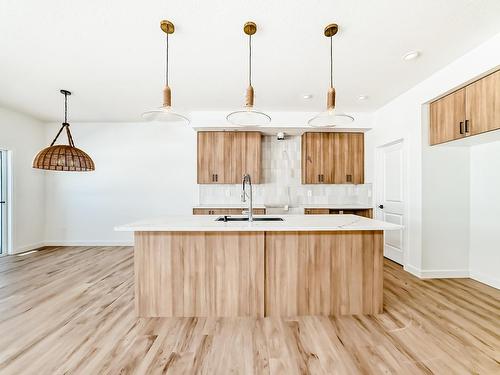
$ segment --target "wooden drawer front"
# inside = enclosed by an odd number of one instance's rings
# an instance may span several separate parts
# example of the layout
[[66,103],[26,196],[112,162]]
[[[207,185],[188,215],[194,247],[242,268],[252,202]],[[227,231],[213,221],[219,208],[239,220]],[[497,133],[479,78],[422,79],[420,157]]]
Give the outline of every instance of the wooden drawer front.
[[320,214],[352,214],[369,218],[373,218],[373,210],[371,209],[345,209],[341,210],[339,209],[317,208],[305,208],[303,212],[307,215]]
[[315,215],[324,214],[328,214],[330,213],[328,208],[305,208],[304,213],[307,215]]
[[[247,209],[241,208],[193,208],[193,215],[242,215],[242,212]],[[257,215],[262,215],[266,214],[266,210],[263,208],[254,208],[253,213]]]

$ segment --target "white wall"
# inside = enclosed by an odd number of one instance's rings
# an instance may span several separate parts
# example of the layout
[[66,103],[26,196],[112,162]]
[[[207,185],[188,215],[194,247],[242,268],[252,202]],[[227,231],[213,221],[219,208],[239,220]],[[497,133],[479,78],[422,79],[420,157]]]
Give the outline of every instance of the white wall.
[[10,151],[13,195],[9,201],[12,214],[12,246],[11,253],[26,251],[43,245],[44,237],[44,182],[43,177],[45,172],[33,169],[32,164],[33,158],[42,148],[46,146],[45,141],[44,124],[30,117],[0,107],[0,148]]
[[470,276],[484,283],[500,288],[500,221],[499,217],[500,207],[500,141],[471,147],[470,151],[471,167],[470,194]]
[[[467,150],[444,151],[439,147],[428,148],[427,134],[428,120],[426,103],[448,91],[500,65],[500,33],[475,49],[458,59],[380,109],[374,115],[375,129],[367,133],[366,152],[374,155],[378,146],[403,137],[407,144],[409,192],[407,260],[406,269],[420,276],[460,276],[462,271],[466,277],[468,269],[468,224],[467,205],[457,199],[457,196],[468,196],[468,184],[463,184],[467,177]],[[374,182],[373,177],[376,172],[373,162],[367,168],[367,182]]]
[[[47,222],[45,235],[47,244],[119,244],[132,242],[132,234],[112,231],[114,226],[150,217],[177,214],[189,214],[197,196],[196,173],[196,133],[190,128],[177,124],[143,123],[74,123],[71,127],[76,146],[82,149],[92,157],[96,165],[95,172],[71,173],[47,172],[46,185]],[[52,138],[61,124],[48,124],[46,134],[47,140]]]

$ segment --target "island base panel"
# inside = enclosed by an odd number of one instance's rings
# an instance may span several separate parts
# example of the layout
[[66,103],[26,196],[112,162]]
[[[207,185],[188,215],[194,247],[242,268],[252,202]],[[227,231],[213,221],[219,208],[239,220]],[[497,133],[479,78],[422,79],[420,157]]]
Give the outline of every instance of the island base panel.
[[137,315],[143,317],[230,317],[239,316],[264,317],[264,232],[136,232],[134,257],[135,269],[135,303]]
[[266,232],[266,256],[265,315],[276,317],[307,315],[328,315],[377,314],[382,312],[383,306],[383,231],[337,231],[333,232]]

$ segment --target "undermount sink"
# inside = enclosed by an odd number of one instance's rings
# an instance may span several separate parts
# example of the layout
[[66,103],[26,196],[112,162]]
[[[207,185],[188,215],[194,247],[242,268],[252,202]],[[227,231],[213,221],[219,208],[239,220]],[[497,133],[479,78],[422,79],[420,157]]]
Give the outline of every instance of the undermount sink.
[[[225,216],[221,216],[216,219],[216,221],[225,222],[240,222],[249,221],[248,217],[237,217]],[[284,221],[284,219],[280,217],[255,217],[254,216],[253,221]]]

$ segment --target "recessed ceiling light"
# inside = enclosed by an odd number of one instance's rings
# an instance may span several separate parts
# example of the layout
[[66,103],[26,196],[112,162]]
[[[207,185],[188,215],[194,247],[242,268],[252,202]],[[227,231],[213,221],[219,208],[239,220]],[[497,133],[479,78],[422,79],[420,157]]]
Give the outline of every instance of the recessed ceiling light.
[[368,96],[366,95],[361,95],[357,98],[361,101],[364,101],[368,99]]
[[402,58],[403,60],[408,61],[413,60],[419,57],[420,56],[420,52],[418,51],[412,51],[403,55]]
[[311,94],[304,94],[303,93],[302,98],[308,100],[313,98],[313,95]]

